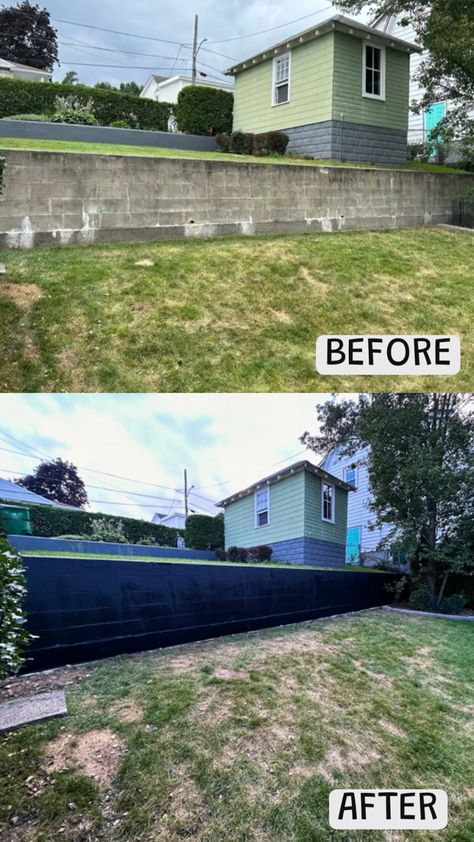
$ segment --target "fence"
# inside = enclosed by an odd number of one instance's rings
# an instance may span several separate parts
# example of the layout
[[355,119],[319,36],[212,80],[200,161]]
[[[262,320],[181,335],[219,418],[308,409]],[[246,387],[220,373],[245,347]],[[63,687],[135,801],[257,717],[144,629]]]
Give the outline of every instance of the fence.
[[25,558],[28,593],[26,603],[28,630],[39,637],[32,644],[27,669],[39,669],[130,652],[200,640],[227,634],[304,621],[335,614],[375,607],[391,601],[385,585],[394,578],[391,574],[338,571],[297,570],[268,567],[152,562],[34,556]]

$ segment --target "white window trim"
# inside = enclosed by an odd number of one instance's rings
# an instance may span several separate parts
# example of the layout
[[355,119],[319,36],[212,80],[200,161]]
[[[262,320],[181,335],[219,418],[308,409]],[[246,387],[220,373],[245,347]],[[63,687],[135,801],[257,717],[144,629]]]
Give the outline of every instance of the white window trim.
[[358,466],[355,466],[355,468],[352,468],[352,466],[348,466],[344,468],[344,481],[350,483],[348,484],[352,484],[347,478],[347,471],[350,470],[354,470],[355,477],[353,485],[357,488],[358,486]]
[[[328,523],[335,524],[336,506],[336,490],[334,485],[323,480],[321,482],[321,521]],[[333,491],[332,500],[333,503],[332,508],[332,517],[331,519],[324,517],[324,486],[331,487]]]
[[[386,86],[385,82],[386,78],[386,49],[384,45],[372,44],[365,39],[362,43],[362,97],[372,99],[379,101],[385,101],[385,90]],[[381,51],[381,91],[380,95],[367,93],[365,89],[366,81],[366,47],[368,46],[375,47]]]
[[[272,80],[271,103],[271,107],[280,107],[286,105],[290,102],[291,94],[291,50],[274,57],[272,64]],[[276,86],[276,65],[277,61],[285,57],[288,56],[289,61],[288,66],[288,99],[284,102],[278,103],[275,98]]]
[[[254,494],[254,519],[255,529],[259,529],[264,528],[270,524],[270,487],[268,486],[265,488],[261,488],[257,490]],[[267,491],[267,508],[266,510],[268,515],[267,524],[259,524],[257,514],[257,495],[263,491]],[[260,512],[265,510],[263,508]]]

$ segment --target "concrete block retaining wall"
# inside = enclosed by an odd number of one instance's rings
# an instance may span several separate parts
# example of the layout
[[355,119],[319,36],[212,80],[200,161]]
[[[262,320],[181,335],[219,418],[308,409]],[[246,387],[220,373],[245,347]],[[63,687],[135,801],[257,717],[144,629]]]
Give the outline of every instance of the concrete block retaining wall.
[[5,150],[6,163],[4,191],[0,199],[0,248],[31,248],[35,246],[152,241],[185,237],[331,231],[393,228],[451,222],[453,212],[453,200],[474,183],[471,176],[390,170],[265,164],[207,160],[161,158],[12,150]]
[[8,540],[19,552],[23,551],[31,553],[48,551],[57,553],[61,552],[90,553],[95,554],[104,553],[110,556],[118,555],[122,556],[167,558],[215,560],[216,556],[214,552],[188,549],[179,549],[175,547],[162,547],[79,540],[71,540],[56,538],[42,538],[33,536],[9,535]]

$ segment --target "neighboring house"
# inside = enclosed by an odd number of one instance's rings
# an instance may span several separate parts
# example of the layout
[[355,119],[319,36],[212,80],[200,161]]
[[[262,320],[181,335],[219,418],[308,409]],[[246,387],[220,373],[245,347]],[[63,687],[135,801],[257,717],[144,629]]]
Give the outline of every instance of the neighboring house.
[[401,164],[406,161],[409,102],[410,54],[421,50],[417,46],[341,15],[336,15],[231,67],[225,72],[235,76],[233,129],[257,133],[273,130],[282,130],[290,136],[288,151],[321,158]]
[[58,508],[76,508],[59,503],[46,498],[10,481],[0,478],[0,500],[3,501],[7,500],[12,503],[23,503],[40,504]]
[[[410,112],[409,119],[409,130],[408,135],[409,143],[427,142],[431,133],[445,116],[450,107],[450,103],[442,101],[435,104],[428,109],[417,114]],[[405,27],[401,23],[401,19],[407,19],[407,14],[385,14],[376,19],[373,23],[373,27],[391,36],[404,39],[412,43],[416,42],[417,37],[413,23],[408,23]],[[415,101],[420,101],[424,94],[424,90],[417,81],[415,77],[420,69],[420,65],[427,55],[427,51],[412,54],[410,70],[410,105]],[[474,119],[474,111],[471,115]]]
[[0,58],[0,78],[5,77],[30,81],[34,81],[47,82],[51,81],[52,76],[52,72],[35,68]]
[[225,547],[235,546],[248,547],[267,544],[273,548],[273,559],[297,564],[340,565],[345,564],[345,549],[347,522],[347,499],[352,486],[307,461],[301,461],[259,481],[219,503],[225,510]]
[[185,525],[186,517],[184,512],[173,511],[167,514],[156,512],[152,518],[152,523],[161,525],[177,529],[184,529]]
[[[177,75],[168,78],[151,75],[145,84],[141,92],[140,97],[171,103],[177,102],[179,92],[184,88],[192,84],[191,76]],[[214,81],[199,79],[197,83],[200,86],[208,87],[225,90],[233,92],[233,85],[226,82]]]
[[387,559],[390,555],[389,549],[379,549],[379,544],[392,532],[392,526],[387,524],[372,530],[369,526],[375,522],[375,516],[369,507],[372,498],[366,461],[367,451],[361,450],[351,456],[341,456],[339,448],[334,448],[321,463],[320,467],[355,487],[355,491],[350,494],[348,505],[346,549],[346,563],[359,564],[362,554],[369,553],[382,559]]

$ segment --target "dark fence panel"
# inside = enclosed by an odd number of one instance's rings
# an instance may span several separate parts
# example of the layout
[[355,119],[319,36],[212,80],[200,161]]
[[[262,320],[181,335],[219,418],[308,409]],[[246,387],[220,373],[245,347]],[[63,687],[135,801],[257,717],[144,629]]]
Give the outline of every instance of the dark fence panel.
[[73,552],[78,553],[105,554],[109,556],[154,557],[159,558],[215,560],[216,556],[214,552],[188,549],[179,549],[175,547],[162,547],[92,541],[70,540],[58,538],[43,538],[32,536],[9,535],[8,540],[18,551],[39,552],[45,551],[54,552]]
[[79,141],[85,142],[158,147],[197,151],[217,151],[217,145],[214,137],[209,136],[189,135],[156,131],[50,123],[16,120],[0,119],[0,137],[25,138],[43,140]]
[[30,557],[25,559],[28,593],[26,604],[28,630],[40,637],[32,643],[27,669],[38,669],[214,637],[221,635],[292,623],[381,605],[391,601],[384,585],[394,577],[389,574],[284,569],[177,563],[132,562],[108,559],[87,559]]

